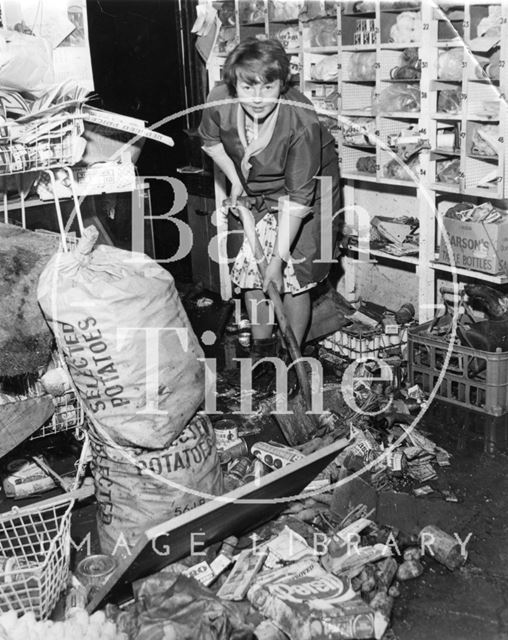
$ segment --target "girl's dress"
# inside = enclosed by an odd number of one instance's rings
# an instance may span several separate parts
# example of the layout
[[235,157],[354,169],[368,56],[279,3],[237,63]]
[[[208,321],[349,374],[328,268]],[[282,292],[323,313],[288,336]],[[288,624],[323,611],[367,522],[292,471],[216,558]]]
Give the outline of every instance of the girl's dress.
[[[282,95],[276,108],[256,131],[237,99],[231,98],[225,85],[220,85],[211,90],[198,132],[206,148],[222,143],[226,152],[235,165],[238,175],[251,202],[257,230],[268,261],[272,254],[277,233],[278,206],[283,206],[283,198],[300,207],[300,215],[306,214],[292,248],[291,257],[284,271],[284,291],[295,294],[307,290],[326,277],[332,261],[322,259],[333,255],[340,218],[332,216],[340,210],[338,159],[333,137],[318,119],[311,102],[297,90],[292,88]],[[245,238],[231,270],[232,279],[241,289],[261,288],[262,284],[250,247]]]

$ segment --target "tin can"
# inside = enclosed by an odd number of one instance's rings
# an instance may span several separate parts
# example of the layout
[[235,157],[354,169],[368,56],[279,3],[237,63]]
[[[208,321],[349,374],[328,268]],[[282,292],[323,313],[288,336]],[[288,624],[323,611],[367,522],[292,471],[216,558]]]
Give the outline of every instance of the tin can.
[[452,571],[456,569],[465,563],[467,556],[462,554],[461,546],[456,538],[437,527],[432,525],[428,525],[421,530],[420,535],[422,550],[428,551],[432,557]]
[[77,577],[86,588],[90,590],[102,587],[116,568],[117,564],[116,560],[111,556],[104,554],[97,554],[85,558],[80,561],[77,567],[76,573]]
[[228,472],[229,475],[241,481],[248,471],[251,465],[251,460],[246,457],[242,457],[233,461],[231,466]]
[[243,457],[248,455],[249,449],[246,441],[242,438],[238,438],[236,442],[232,445],[223,450],[222,453],[226,455],[229,453],[230,459],[234,459]]
[[214,430],[216,438],[216,446],[219,451],[227,449],[232,444],[238,440],[238,425],[234,420],[228,419],[224,419],[214,423]]

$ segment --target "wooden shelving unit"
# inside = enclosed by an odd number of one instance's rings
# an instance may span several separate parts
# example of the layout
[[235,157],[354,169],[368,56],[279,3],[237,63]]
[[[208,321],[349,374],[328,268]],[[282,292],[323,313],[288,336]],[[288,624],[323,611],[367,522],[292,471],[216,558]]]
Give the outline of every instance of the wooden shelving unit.
[[[399,265],[410,285],[403,293],[397,280],[393,282],[394,292],[401,302],[411,298],[417,307],[419,321],[424,322],[434,316],[440,280],[474,279],[500,285],[508,283],[508,277],[461,269],[438,263],[441,228],[438,218],[446,209],[447,197],[451,205],[459,200],[481,203],[491,201],[501,208],[508,209],[508,167],[505,142],[508,138],[508,75],[504,71],[508,58],[508,3],[498,0],[487,2],[468,0],[456,3],[434,0],[404,3],[391,1],[376,2],[371,12],[355,13],[356,2],[337,0],[333,11],[307,21],[305,10],[298,20],[274,23],[271,19],[271,0],[265,0],[262,20],[255,24],[241,24],[247,2],[235,0],[238,38],[253,32],[277,37],[281,27],[298,28],[299,47],[292,46],[290,51],[298,65],[300,89],[314,102],[318,114],[326,119],[338,143],[346,223],[354,228],[358,226],[357,209],[372,216],[383,210],[395,218],[408,214],[419,219],[419,255],[399,257],[379,250],[360,253],[353,247],[344,258],[344,293],[351,298],[355,298],[366,275],[365,268],[381,271],[385,265],[393,271]],[[428,147],[419,152],[414,175],[391,175],[389,166],[394,157],[393,137],[406,130],[426,141]],[[472,152],[472,140],[478,128],[493,125],[498,144],[497,156],[482,156]],[[486,50],[477,44],[478,25],[491,11],[500,26],[499,43]],[[406,49],[416,50],[421,70],[419,78],[398,79],[392,70],[404,64]],[[317,20],[336,21],[336,42],[316,42]],[[327,58],[337,62],[337,74],[327,76],[325,81],[316,79],[316,68]],[[390,112],[383,105],[388,91],[400,90],[405,87],[405,99]],[[372,134],[364,144],[351,143],[346,133],[357,122],[359,131]],[[417,26],[409,39],[397,26],[403,12]],[[218,80],[224,59],[216,56],[209,66],[210,84]],[[225,263],[221,268],[223,298],[231,295],[228,268]],[[217,202],[222,202],[225,192],[221,175],[215,178]],[[496,63],[499,68],[499,79],[489,79],[486,74]],[[444,177],[443,166],[457,169],[452,180]],[[447,56],[456,56],[456,65],[444,64]]]

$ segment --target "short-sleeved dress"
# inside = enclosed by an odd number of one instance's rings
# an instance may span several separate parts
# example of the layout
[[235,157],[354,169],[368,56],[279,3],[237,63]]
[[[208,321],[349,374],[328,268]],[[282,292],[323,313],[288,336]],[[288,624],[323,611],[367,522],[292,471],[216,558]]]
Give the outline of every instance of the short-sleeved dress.
[[[231,97],[225,85],[218,85],[209,94],[207,103],[222,102],[218,104],[207,104],[203,110],[199,133],[206,148],[222,143],[226,152],[233,162],[246,192],[251,198],[258,231],[266,242],[270,242],[271,232],[276,225],[277,211],[281,197],[288,196],[290,201],[309,209],[290,253],[292,258],[285,271],[285,291],[296,293],[306,290],[326,277],[332,262],[324,260],[333,252],[339,224],[339,216],[332,217],[340,208],[338,159],[333,138],[325,126],[321,124],[310,101],[296,89],[290,88],[281,98],[271,117],[272,123],[257,140],[248,144],[245,133],[245,116],[239,101]],[[232,279],[244,288],[258,288],[261,284],[259,279],[247,277],[248,248],[245,242],[232,269]],[[251,276],[257,276],[257,266],[250,266]],[[270,247],[265,252],[269,258],[271,254]],[[321,215],[326,209],[329,215]]]

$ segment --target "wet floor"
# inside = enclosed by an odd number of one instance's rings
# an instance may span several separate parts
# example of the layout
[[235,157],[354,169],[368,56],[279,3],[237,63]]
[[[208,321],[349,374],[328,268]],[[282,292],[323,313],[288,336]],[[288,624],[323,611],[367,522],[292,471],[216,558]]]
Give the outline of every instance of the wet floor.
[[424,576],[404,583],[401,595],[396,601],[393,616],[393,630],[398,640],[508,640],[508,485],[506,444],[506,433],[508,422],[505,418],[493,420],[476,413],[435,402],[422,421],[437,444],[443,446],[453,455],[450,468],[439,470],[459,499],[459,503],[425,500],[420,503],[430,524],[435,524],[451,533],[458,533],[462,541],[472,534],[466,547],[469,554],[465,567],[452,573],[434,562],[427,562]]

